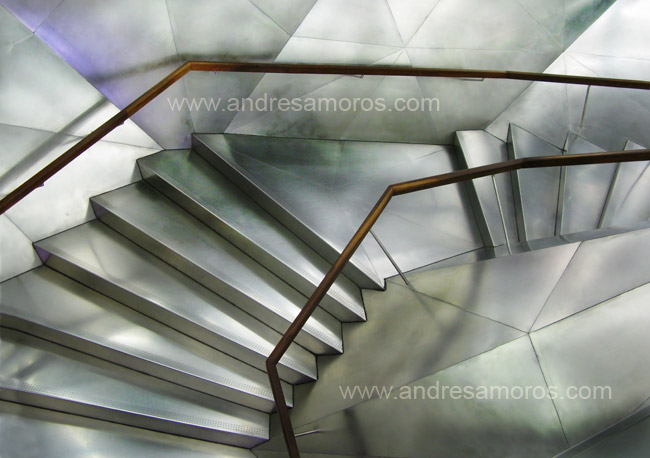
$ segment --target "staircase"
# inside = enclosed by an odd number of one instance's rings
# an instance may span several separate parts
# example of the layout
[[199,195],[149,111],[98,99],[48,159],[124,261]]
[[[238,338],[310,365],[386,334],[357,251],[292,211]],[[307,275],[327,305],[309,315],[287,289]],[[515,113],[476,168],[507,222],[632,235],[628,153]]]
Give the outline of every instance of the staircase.
[[[163,151],[138,161],[143,181],[92,198],[91,203],[97,219],[34,244],[45,265],[1,284],[2,364],[0,371],[0,399],[26,406],[23,414],[12,404],[0,402],[0,418],[15,435],[8,456],[17,456],[33,431],[59,427],[28,415],[36,407],[113,423],[247,449],[270,439],[269,418],[275,407],[263,363],[336,257],[337,249],[317,233],[268,186],[257,182],[247,170],[255,166],[224,146],[228,136],[214,135],[209,143],[204,136],[194,136],[193,149]],[[650,216],[650,172],[645,162],[555,169],[524,170],[509,175],[475,180],[465,186],[484,248],[429,267],[435,268],[506,255],[506,242],[510,252],[520,252],[647,227]],[[342,324],[366,321],[362,289],[380,289],[384,283],[363,258],[354,257],[279,365],[286,400],[293,406],[293,386],[318,379],[317,356],[341,354],[344,348]],[[458,131],[456,141],[461,168],[535,155],[561,154],[561,150],[513,124],[506,144],[483,131]],[[566,141],[565,154],[600,151],[598,147],[571,133]],[[108,428],[104,438],[128,449],[132,433]],[[152,453],[164,449],[162,435],[150,440]],[[222,456],[242,456],[236,447],[219,449]],[[61,456],[73,450],[59,443]],[[247,139],[234,137],[243,149]],[[628,141],[626,149],[642,148]]]

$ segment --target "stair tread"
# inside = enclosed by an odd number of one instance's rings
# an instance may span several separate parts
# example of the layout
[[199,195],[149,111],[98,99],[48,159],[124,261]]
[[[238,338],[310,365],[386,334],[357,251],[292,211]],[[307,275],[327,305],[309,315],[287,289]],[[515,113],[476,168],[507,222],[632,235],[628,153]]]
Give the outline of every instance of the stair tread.
[[40,405],[45,402],[59,410],[77,414],[81,408],[92,417],[103,419],[117,419],[126,424],[167,432],[170,427],[182,435],[208,440],[215,440],[236,445],[254,445],[268,439],[268,414],[226,401],[184,389],[102,361],[47,342],[34,342],[38,339],[12,336],[4,331],[1,346],[3,364],[0,369],[0,389],[4,398],[23,400]]
[[[170,150],[148,156],[139,160],[139,164],[145,178],[157,177],[150,183],[155,186],[161,180],[183,195],[193,205],[182,205],[196,216],[257,260],[292,284],[304,294],[309,295],[318,285],[329,269],[330,265],[236,186],[198,155],[190,150]],[[366,317],[359,288],[344,276],[340,276],[329,291],[327,299],[322,302],[322,306],[340,319],[349,320],[361,320]],[[235,237],[228,237],[233,232],[247,240],[238,245]],[[300,276],[301,281],[290,281],[291,273]],[[199,206],[194,213],[187,207]],[[259,252],[252,248],[246,249],[251,243]],[[167,195],[178,202],[172,195]],[[288,269],[290,273],[282,273]]]
[[[79,276],[78,272],[67,269],[67,265],[73,265],[92,275],[91,279],[81,278],[77,280],[92,282],[95,288],[182,332],[264,370],[264,359],[268,356],[281,336],[275,331],[164,262],[100,222],[93,221],[36,243],[36,247],[48,263],[72,276]],[[313,380],[316,376],[316,364],[314,355],[294,344],[280,361],[279,370],[284,379],[294,382]],[[53,257],[61,260],[66,264],[54,263]],[[288,375],[294,372],[298,375]]]
[[[301,219],[279,199],[255,179],[238,161],[238,157],[247,157],[245,149],[252,149],[266,146],[283,148],[287,147],[286,142],[299,141],[294,139],[225,134],[198,134],[193,136],[193,146],[195,151],[218,170],[234,182],[267,211],[304,241],[329,262],[334,262],[338,256],[340,250],[320,232]],[[383,283],[368,260],[359,251],[345,266],[343,273],[360,287],[377,289],[382,287]]]
[[[184,335],[170,336],[163,326],[112,300],[46,267],[40,267],[0,285],[1,301],[0,310],[5,318],[4,326],[14,327],[29,333],[36,332],[35,325],[51,330],[47,336],[51,340],[70,345],[71,337],[75,348],[83,352],[106,358],[116,363],[210,394],[269,411],[273,408],[272,396],[266,374],[231,357],[211,349],[202,355],[188,344]],[[10,317],[24,321],[25,325],[17,324]]]
[[[227,294],[236,294],[235,305],[242,307],[241,297],[255,303],[255,313],[267,313],[266,319],[280,319],[274,322],[266,321],[271,326],[282,333],[306,303],[306,298],[213,231],[149,186],[140,182],[93,198],[92,202],[99,217],[110,225],[115,223],[124,230],[124,224],[147,240],[139,242],[154,245],[149,249],[159,255],[165,249],[170,250],[179,258],[171,261],[183,264],[183,269],[190,265],[206,273],[199,281],[204,284],[219,281],[218,293],[228,299]],[[307,323],[297,341],[317,353],[342,352],[342,346],[340,322],[323,310],[317,310]]]
[[[2,442],[3,458],[34,457],[78,457],[91,456],[156,457],[175,457],[210,458],[217,456],[224,458],[254,458],[253,453],[246,449],[149,431],[132,427],[44,409],[0,401],[0,425],[3,437],[12,439]],[[83,440],[71,440],[71,438],[83,438]],[[92,452],[88,447],[92,443]]]

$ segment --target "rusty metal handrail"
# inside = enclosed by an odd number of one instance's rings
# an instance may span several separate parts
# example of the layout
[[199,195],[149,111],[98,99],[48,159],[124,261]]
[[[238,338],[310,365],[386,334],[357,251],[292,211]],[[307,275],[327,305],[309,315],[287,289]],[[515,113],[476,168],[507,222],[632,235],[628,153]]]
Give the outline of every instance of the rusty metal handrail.
[[650,149],[643,150],[535,157],[512,160],[443,174],[395,184],[388,186],[371,211],[332,266],[301,311],[280,340],[266,362],[266,366],[282,427],[285,440],[290,457],[299,458],[299,451],[277,369],[278,363],[327,292],[379,217],[393,196],[400,195],[466,181],[482,177],[523,169],[562,166],[569,166],[626,162],[650,160]]
[[41,170],[0,200],[0,216],[9,209],[110,132],[122,124],[178,80],[191,71],[263,73],[360,75],[471,78],[498,79],[507,79],[624,88],[650,90],[650,82],[646,81],[525,72],[442,68],[421,68],[378,66],[344,65],[281,64],[275,63],[239,63],[196,61],[189,61],[180,66],[142,95]]

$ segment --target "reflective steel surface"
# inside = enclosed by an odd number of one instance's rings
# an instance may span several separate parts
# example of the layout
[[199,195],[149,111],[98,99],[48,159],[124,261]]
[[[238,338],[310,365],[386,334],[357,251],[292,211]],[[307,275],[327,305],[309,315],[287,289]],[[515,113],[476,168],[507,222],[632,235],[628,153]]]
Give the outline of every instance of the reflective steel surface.
[[[200,341],[265,371],[264,361],[280,337],[278,333],[136,245],[103,224],[96,221],[78,227],[37,243],[36,247],[48,265],[135,309],[144,314]],[[279,369],[281,377],[293,383],[316,379],[316,364],[314,356],[298,346],[293,346],[280,363]]]
[[559,282],[550,296],[532,329],[537,329],[644,284],[650,279],[650,265],[647,261],[647,250],[650,245],[650,230],[646,229],[624,234],[584,242],[579,247]]
[[[148,182],[207,224],[217,232],[307,296],[311,294],[329,269],[330,265],[217,171],[196,154],[190,151],[167,151],[139,160],[140,169]],[[350,321],[363,320],[365,315],[359,288],[343,275],[337,281],[321,305],[340,320]]]
[[[305,424],[296,429],[296,434],[317,429],[318,433],[297,437],[301,451],[316,453],[336,453],[358,456],[506,456],[510,457],[531,456],[552,456],[567,448],[561,426],[551,399],[452,399],[448,394],[443,396],[441,387],[520,386],[547,386],[528,336],[520,338],[433,374],[402,384],[396,383],[389,398],[367,400],[349,408]],[[282,450],[283,445],[281,436],[273,434],[271,439],[254,450]],[[432,398],[414,394],[428,391]],[[383,386],[381,380],[369,384]]]
[[[597,433],[608,426],[625,418],[645,403],[650,392],[650,377],[647,370],[650,364],[650,358],[647,351],[649,340],[647,331],[650,320],[650,310],[647,306],[650,296],[650,288],[647,284],[550,326],[532,333],[531,338],[537,350],[542,368],[549,384],[556,386],[562,393],[570,386],[587,387],[576,400],[567,396],[558,398],[555,402],[569,442],[573,445]],[[605,391],[599,392],[595,387],[610,387]]]
[[272,397],[265,374],[223,354],[203,346],[153,321],[144,318],[139,314],[47,268],[40,268],[2,284],[0,288],[1,301],[0,308],[4,326],[35,334],[76,349],[184,386],[261,410],[271,411],[273,406]]
[[92,358],[53,344],[3,329],[2,344],[2,363],[0,381],[0,397],[4,400],[19,402],[163,432],[174,432],[180,435],[242,446],[251,446],[266,439],[268,420],[266,414],[174,385]]
[[[506,233],[510,243],[518,241],[515,212],[511,179],[509,174],[501,174],[496,177],[499,196],[497,198],[491,177],[480,178],[466,184],[483,241],[486,246],[496,246],[504,244]],[[508,159],[507,145],[484,131],[462,131],[456,133],[455,142],[459,150],[459,159],[465,168],[470,168],[504,161]],[[505,230],[502,221],[501,212],[506,223]],[[499,209],[498,200],[501,201],[501,210]]]
[[[521,240],[532,240],[554,236],[557,216],[558,193],[560,180],[560,168],[546,168],[534,170],[520,170],[512,174],[514,199],[517,217],[519,236]],[[511,123],[508,138],[511,158],[516,159],[527,157],[563,154],[561,150]]]
[[[100,219],[214,291],[221,296],[260,319],[278,331],[282,333],[306,302],[306,298],[256,262],[152,188],[143,183],[137,183],[91,199]],[[340,335],[340,322],[323,310],[319,310],[307,325],[298,342],[316,353],[337,353],[342,351],[342,343]]]
[[54,458],[62,456],[80,458],[90,455],[100,457],[125,456],[136,456],[149,458],[162,457],[168,458],[183,456],[195,458],[204,458],[218,456],[226,458],[254,458],[250,451],[239,448],[159,433],[97,420],[92,420],[58,412],[0,401],[0,449],[5,458],[40,457]]

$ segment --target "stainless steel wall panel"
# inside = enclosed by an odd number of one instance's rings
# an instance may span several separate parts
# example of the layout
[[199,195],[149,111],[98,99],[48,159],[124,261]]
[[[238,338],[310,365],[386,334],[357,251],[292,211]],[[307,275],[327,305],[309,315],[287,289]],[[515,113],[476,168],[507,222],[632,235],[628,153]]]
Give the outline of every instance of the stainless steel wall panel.
[[645,229],[614,236],[587,241],[581,244],[534,325],[532,329],[538,329],[644,284],[650,280],[650,266],[647,261],[647,248],[650,242],[650,231]]
[[[650,390],[650,380],[647,369],[650,363],[647,349],[649,344],[647,329],[650,322],[650,310],[647,306],[650,296],[650,288],[645,285],[531,334],[532,340],[537,350],[542,368],[549,384],[565,395],[556,399],[555,403],[570,444],[574,445],[630,415],[646,401]],[[574,393],[568,390],[571,385],[582,390]]]

